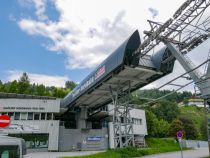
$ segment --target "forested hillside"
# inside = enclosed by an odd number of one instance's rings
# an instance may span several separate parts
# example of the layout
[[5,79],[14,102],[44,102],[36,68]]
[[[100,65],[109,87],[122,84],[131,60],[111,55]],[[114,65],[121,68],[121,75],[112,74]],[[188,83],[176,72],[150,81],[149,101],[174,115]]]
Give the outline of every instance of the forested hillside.
[[[183,92],[175,92],[168,96],[149,105],[145,108],[146,112],[148,132],[150,137],[175,137],[177,131],[183,131],[186,139],[199,139],[206,140],[206,126],[204,112],[204,108],[193,106],[188,106],[188,99],[195,96],[190,92],[185,91]],[[133,93],[132,98],[132,103],[140,107],[141,109],[141,105],[146,103],[152,99],[155,99],[167,95],[173,91],[167,90],[160,90],[152,89],[150,90],[140,90]]]
[[12,81],[10,82],[2,83],[0,79],[0,92],[11,93],[28,94],[32,95],[45,96],[55,97],[62,98],[66,96],[76,85],[73,81],[67,81],[65,85],[65,87],[56,87],[52,86],[50,87],[40,84],[40,85],[33,83],[30,82],[30,78],[28,77],[27,73],[23,73],[21,77],[17,80]]

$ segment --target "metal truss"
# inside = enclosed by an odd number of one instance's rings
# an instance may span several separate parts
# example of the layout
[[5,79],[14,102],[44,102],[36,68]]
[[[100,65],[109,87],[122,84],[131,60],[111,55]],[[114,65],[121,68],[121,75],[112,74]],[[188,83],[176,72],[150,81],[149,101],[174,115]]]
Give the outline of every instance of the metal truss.
[[130,88],[131,90],[130,81],[128,84],[128,88],[127,92],[123,92],[121,87],[119,85],[118,87],[114,89],[110,86],[110,92],[111,94],[114,107],[113,123],[114,137],[114,147],[117,148],[121,148],[129,146],[135,146],[134,137],[133,126],[133,122],[129,112],[131,108],[129,107],[130,99]]
[[[184,73],[169,81],[155,89],[159,90],[168,86],[169,86],[173,87],[173,91],[161,97],[157,98],[146,98],[146,100],[151,100],[141,105],[141,108],[145,107],[145,106],[154,104],[158,101],[166,97],[171,95],[176,92],[179,91],[184,88],[194,83],[194,84],[198,84],[203,81],[209,80],[209,78],[201,78],[198,82],[194,82],[190,76],[188,75],[189,73],[194,72],[200,68],[201,67],[208,64],[210,60],[210,59],[205,60],[204,62],[197,66],[192,69],[191,70]],[[177,84],[178,81],[179,83],[179,79],[186,79],[186,83],[182,84]],[[200,90],[198,88],[198,90],[200,94]],[[142,99],[144,99],[143,97]]]
[[187,1],[183,3],[173,16],[173,18],[171,18],[164,23],[160,23],[149,20],[148,21],[151,28],[149,31],[144,31],[145,35],[144,40],[143,42],[135,52],[135,53],[141,55],[139,56],[144,56],[161,42],[164,41],[170,42],[177,45],[180,51],[185,51],[186,54],[188,52],[195,48],[206,40],[210,37],[210,17],[208,13],[206,15],[206,10],[209,6],[210,4],[210,0],[187,0]]

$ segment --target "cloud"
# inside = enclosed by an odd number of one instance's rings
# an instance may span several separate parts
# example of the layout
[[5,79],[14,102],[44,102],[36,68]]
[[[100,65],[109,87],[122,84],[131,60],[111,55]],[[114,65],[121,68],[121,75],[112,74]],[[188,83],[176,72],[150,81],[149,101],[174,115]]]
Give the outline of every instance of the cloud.
[[152,15],[153,20],[156,16],[158,16],[159,13],[158,10],[155,9],[150,7],[151,8],[148,8],[149,11]]
[[48,20],[48,18],[45,14],[46,8],[46,4],[47,0],[18,0],[18,2],[20,5],[20,6],[30,9],[34,6],[35,10],[35,14],[39,20],[44,21],[44,20]]
[[[55,7],[55,11],[59,13],[59,18],[56,20],[49,19],[46,14],[47,4],[46,0],[21,0],[26,2],[27,5],[30,1],[35,7],[35,14],[38,18],[22,18],[17,22],[21,30],[33,36],[40,36],[49,39],[51,43],[44,43],[44,46],[49,50],[55,52],[61,52],[66,54],[66,67],[69,69],[93,68],[106,58],[111,53],[125,40],[129,37],[134,30],[140,28],[142,33],[144,29],[148,29],[146,21],[147,19],[151,19],[153,15],[146,11],[149,8],[154,8],[150,6],[155,6],[156,10],[160,10],[159,14],[155,14],[157,20],[162,21],[167,20],[169,16],[173,14],[173,8],[165,8],[158,2],[150,0],[146,1],[133,0],[132,3],[128,0],[123,1],[117,0],[116,1],[106,0],[101,1],[95,0],[86,1],[82,0],[57,0],[51,1]],[[173,3],[172,7],[177,8],[184,0],[178,0],[175,2],[170,2],[164,0],[165,5]]]
[[[159,1],[149,0],[146,1],[132,0],[132,2],[128,0],[114,0],[116,1],[108,0],[91,0],[87,1],[81,0],[54,0],[50,2],[54,4],[57,13],[59,15],[57,20],[53,20],[47,17],[47,13],[46,0],[40,0],[36,2],[35,0],[22,0],[30,3],[35,4],[35,14],[38,18],[22,18],[17,22],[21,30],[32,36],[40,36],[46,38],[51,43],[42,43],[47,49],[53,52],[65,53],[66,57],[66,67],[69,69],[75,69],[92,68],[96,66],[118,47],[135,29],[139,29],[142,38],[143,36],[142,31],[151,29],[146,21],[149,19],[154,19],[158,22],[164,22],[173,16],[174,13],[185,0],[179,0],[173,1],[163,0]],[[191,58],[195,63],[197,65],[203,61],[207,56],[205,50],[209,48],[209,40],[207,44],[203,45],[193,51],[189,54]],[[175,66],[173,73],[147,86],[150,88],[156,87],[170,80],[184,72],[183,68],[177,63]],[[181,84],[185,84],[186,80],[177,81]],[[201,51],[203,55],[199,55]],[[188,89],[193,90],[193,87]]]
[[[29,73],[27,72],[28,75],[31,83],[40,84],[42,84],[46,86],[50,86],[63,87],[65,86],[65,82],[71,80],[66,76],[49,75],[43,74]],[[9,81],[18,80],[23,73],[23,71],[19,70],[10,70],[6,72],[8,73],[7,74],[6,81]]]

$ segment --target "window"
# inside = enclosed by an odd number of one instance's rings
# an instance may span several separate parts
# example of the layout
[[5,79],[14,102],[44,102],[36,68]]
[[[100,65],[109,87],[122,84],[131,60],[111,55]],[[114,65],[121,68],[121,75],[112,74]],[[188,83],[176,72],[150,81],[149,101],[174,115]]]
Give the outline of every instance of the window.
[[21,113],[21,120],[27,120],[27,113],[25,112],[23,113]]
[[138,125],[142,125],[142,119],[140,119],[132,118],[133,124]]
[[13,119],[17,120],[20,120],[20,112],[16,112],[15,114],[15,118]]
[[33,114],[34,113],[30,112],[28,114],[28,120],[33,120]]
[[45,113],[41,113],[41,120],[45,120]]
[[51,113],[47,113],[47,120],[52,120],[52,114]]
[[34,116],[34,120],[39,120],[40,118],[40,114],[39,113],[35,113]]
[[9,146],[11,145],[3,145],[2,147],[1,145],[0,156],[2,158],[19,158],[20,157],[19,146],[13,145]]
[[3,151],[1,154],[1,158],[9,158],[9,151],[7,150]]
[[9,112],[8,115],[13,121],[14,119],[14,112]]

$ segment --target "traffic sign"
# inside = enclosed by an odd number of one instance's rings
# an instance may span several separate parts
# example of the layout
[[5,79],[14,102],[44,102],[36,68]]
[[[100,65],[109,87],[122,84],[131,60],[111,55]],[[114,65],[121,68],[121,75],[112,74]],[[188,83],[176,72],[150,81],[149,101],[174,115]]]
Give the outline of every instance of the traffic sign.
[[0,128],[5,128],[10,125],[10,123],[11,121],[9,116],[7,115],[3,115],[1,116],[0,117]]
[[182,138],[183,136],[183,132],[182,131],[178,131],[176,134],[177,138]]

